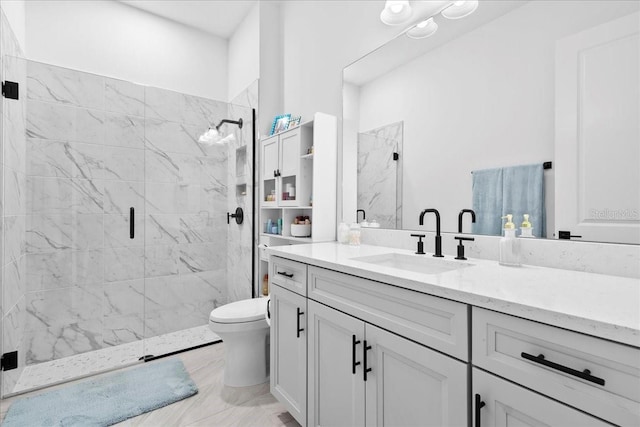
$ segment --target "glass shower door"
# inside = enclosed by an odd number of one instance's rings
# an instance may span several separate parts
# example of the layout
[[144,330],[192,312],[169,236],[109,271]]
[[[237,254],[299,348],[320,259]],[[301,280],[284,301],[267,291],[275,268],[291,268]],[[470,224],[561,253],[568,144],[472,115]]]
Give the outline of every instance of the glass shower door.
[[5,100],[3,117],[4,149],[5,248],[3,277],[4,351],[18,351],[18,369],[3,372],[3,396],[136,362],[145,353],[143,337],[144,329],[144,122],[143,87],[119,80],[16,58],[5,72],[20,80],[20,100]]

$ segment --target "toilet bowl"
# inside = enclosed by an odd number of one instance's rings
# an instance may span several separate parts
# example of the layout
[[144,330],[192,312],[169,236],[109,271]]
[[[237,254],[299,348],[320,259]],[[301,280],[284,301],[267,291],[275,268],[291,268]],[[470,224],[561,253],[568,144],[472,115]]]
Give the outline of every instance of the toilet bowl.
[[241,387],[265,383],[269,378],[269,326],[265,319],[267,308],[267,298],[257,298],[238,301],[220,307],[213,310],[210,315],[209,326],[212,331],[219,335],[225,344],[226,358],[224,377],[224,385],[236,387]]

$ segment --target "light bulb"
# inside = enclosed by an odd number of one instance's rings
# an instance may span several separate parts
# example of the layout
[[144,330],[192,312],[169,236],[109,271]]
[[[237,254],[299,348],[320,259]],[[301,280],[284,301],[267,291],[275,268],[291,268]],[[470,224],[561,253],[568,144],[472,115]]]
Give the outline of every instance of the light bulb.
[[384,8],[380,15],[381,21],[387,25],[397,25],[405,23],[411,18],[412,10],[408,0],[387,0]]
[[408,37],[415,39],[420,39],[428,37],[432,35],[437,31],[438,27],[437,23],[435,22],[433,18],[429,18],[429,19],[422,21],[406,32]]
[[454,2],[448,7],[441,12],[442,16],[448,19],[459,19],[467,16],[474,12],[478,8],[479,4],[479,0],[460,0]]

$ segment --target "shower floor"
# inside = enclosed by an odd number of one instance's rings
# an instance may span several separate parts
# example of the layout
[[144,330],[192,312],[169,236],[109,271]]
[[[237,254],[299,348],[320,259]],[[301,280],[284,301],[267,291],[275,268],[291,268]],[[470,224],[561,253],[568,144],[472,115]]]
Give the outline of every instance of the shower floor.
[[154,337],[144,340],[80,354],[25,367],[11,395],[83,377],[133,364],[138,363],[141,356],[148,355],[156,356],[170,353],[220,340],[219,336],[211,331],[208,325],[197,327]]

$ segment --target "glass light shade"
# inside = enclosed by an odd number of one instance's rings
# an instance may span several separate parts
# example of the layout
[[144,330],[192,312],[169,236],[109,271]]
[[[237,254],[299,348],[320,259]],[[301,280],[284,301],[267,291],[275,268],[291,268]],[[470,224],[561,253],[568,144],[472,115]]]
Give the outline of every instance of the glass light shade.
[[442,16],[448,19],[458,19],[463,18],[471,14],[478,8],[479,2],[478,0],[460,0],[454,2],[448,7],[441,12]]
[[387,0],[384,8],[380,15],[381,21],[387,25],[399,25],[407,22],[411,18],[412,10],[408,0],[403,1],[393,0]]
[[407,36],[414,39],[419,39],[428,37],[434,34],[438,30],[438,25],[433,18],[429,18],[429,19],[422,21],[412,28],[407,31]]

